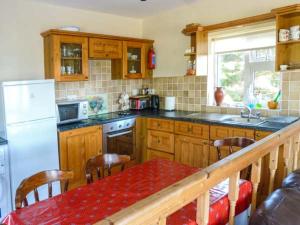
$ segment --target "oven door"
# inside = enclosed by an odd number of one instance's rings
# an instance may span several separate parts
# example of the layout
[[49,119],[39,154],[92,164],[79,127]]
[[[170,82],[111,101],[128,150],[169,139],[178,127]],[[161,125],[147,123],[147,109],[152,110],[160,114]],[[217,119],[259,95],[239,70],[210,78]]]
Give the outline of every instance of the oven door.
[[131,161],[135,159],[134,140],[134,129],[132,128],[130,129],[126,129],[114,132],[108,133],[104,136],[106,136],[106,141],[105,139],[106,145],[106,149],[103,150],[107,153],[112,153],[124,155],[128,155],[131,157]]

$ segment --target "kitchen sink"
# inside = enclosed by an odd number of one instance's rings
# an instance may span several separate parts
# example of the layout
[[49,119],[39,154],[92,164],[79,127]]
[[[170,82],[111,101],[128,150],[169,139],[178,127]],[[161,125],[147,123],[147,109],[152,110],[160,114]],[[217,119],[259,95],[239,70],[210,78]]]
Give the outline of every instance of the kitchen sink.
[[239,124],[252,125],[258,125],[265,122],[264,118],[259,119],[249,118],[251,119],[239,117],[230,117],[232,118],[227,118],[221,121],[223,122],[227,122]]

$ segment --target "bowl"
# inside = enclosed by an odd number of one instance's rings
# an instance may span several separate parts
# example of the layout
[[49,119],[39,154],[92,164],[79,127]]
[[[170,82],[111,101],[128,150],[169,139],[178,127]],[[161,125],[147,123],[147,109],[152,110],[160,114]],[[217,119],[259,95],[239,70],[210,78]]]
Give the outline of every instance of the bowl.
[[274,109],[272,110],[277,109],[278,105],[278,102],[270,101],[268,103],[268,108],[270,109]]

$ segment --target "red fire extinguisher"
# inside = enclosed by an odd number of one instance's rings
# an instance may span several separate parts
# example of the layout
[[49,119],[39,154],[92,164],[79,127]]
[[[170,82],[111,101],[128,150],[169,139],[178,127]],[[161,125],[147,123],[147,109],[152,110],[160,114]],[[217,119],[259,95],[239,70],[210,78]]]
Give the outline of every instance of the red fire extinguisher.
[[149,49],[148,54],[148,69],[155,69],[156,63],[156,57],[155,52],[153,48],[153,47]]

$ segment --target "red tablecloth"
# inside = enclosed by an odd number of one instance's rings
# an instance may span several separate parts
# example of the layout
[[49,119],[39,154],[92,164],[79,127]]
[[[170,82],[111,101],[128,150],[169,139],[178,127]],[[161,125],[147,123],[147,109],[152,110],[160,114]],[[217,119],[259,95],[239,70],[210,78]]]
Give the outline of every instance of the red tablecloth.
[[[91,224],[107,217],[122,209],[127,207],[144,198],[198,171],[198,169],[187,166],[166,160],[151,160],[145,163],[128,169],[121,173],[101,180],[89,185],[84,186],[54,197],[29,206],[11,213],[2,221],[6,224],[24,225],[23,224],[29,225],[41,224],[45,225],[60,224]],[[229,207],[227,195],[228,182],[224,182],[210,191],[211,195],[210,200],[211,204],[210,213],[210,224],[225,224],[228,220]],[[195,204],[192,203],[169,217],[167,223],[170,224],[195,224]],[[248,208],[250,201],[252,188],[250,182],[240,181],[240,199],[237,204],[237,214]]]

